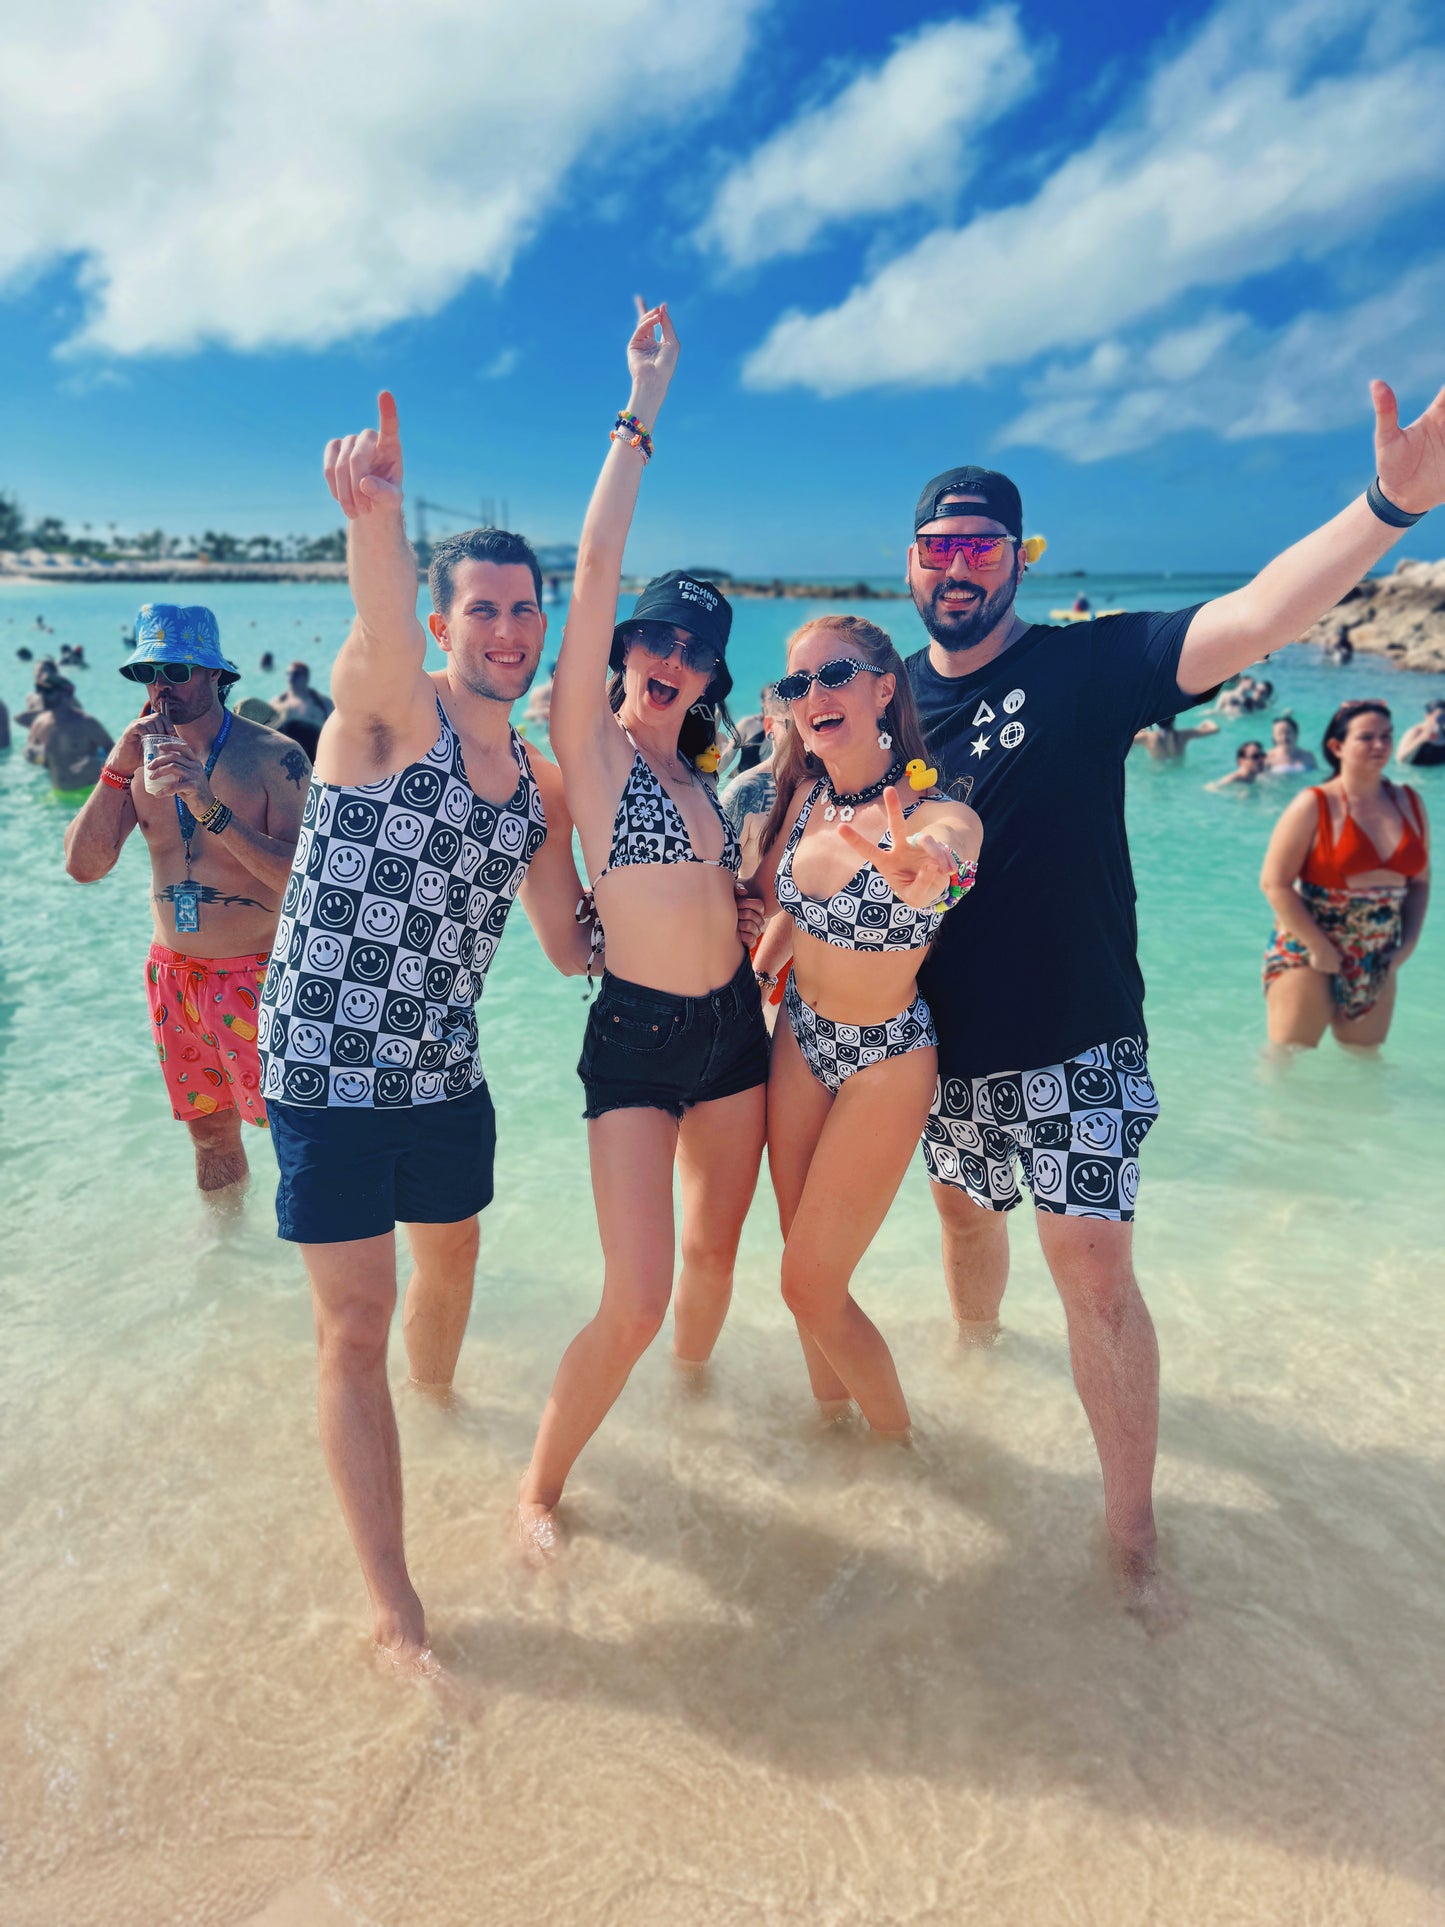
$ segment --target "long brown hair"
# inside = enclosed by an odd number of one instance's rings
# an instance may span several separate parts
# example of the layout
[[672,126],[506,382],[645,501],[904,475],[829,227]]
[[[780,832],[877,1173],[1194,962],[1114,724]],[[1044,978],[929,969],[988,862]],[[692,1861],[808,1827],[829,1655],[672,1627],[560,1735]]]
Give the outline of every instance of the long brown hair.
[[[869,664],[894,677],[896,690],[881,716],[882,727],[892,736],[893,755],[905,762],[928,759],[923,728],[904,663],[888,634],[874,623],[855,615],[824,615],[806,622],[790,636],[786,645],[787,660],[801,640],[820,631],[835,633],[843,641],[852,645]],[[783,826],[794,796],[802,783],[815,781],[824,773],[822,762],[807,751],[789,713],[776,742],[771,763],[778,794],[761,833],[760,850],[765,853],[772,846]]]

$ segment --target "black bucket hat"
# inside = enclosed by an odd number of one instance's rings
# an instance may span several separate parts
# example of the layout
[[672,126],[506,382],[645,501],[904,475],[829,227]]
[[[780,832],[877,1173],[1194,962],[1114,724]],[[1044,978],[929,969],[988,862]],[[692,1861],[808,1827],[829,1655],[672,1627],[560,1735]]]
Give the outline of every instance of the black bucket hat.
[[615,671],[622,671],[626,653],[624,631],[637,622],[653,622],[672,627],[681,627],[714,648],[719,662],[709,687],[711,700],[722,702],[732,689],[732,678],[725,661],[725,649],[730,633],[733,613],[731,605],[715,584],[680,571],[670,571],[647,582],[631,614],[615,626],[608,664]]

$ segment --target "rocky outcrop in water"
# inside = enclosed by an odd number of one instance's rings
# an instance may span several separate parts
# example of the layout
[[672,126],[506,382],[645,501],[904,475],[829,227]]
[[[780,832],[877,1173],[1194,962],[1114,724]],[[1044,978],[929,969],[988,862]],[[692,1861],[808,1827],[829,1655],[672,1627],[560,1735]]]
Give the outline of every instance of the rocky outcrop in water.
[[1344,639],[1356,650],[1382,654],[1401,667],[1445,674],[1445,561],[1402,560],[1391,575],[1367,578],[1350,591],[1335,608],[1300,639],[1329,648]]

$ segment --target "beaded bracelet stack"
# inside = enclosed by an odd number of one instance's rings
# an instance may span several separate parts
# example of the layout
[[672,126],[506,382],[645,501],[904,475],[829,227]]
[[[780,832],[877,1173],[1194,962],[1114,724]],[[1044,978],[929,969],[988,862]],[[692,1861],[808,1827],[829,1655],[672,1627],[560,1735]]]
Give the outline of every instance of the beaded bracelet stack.
[[644,423],[632,413],[619,412],[609,438],[613,441],[622,440],[641,451],[645,463],[652,459],[653,445],[651,437]]
[[938,900],[948,908],[957,902],[972,889],[976,881],[978,866],[976,861],[971,859],[959,866],[955,857],[955,867],[948,879],[943,896]]

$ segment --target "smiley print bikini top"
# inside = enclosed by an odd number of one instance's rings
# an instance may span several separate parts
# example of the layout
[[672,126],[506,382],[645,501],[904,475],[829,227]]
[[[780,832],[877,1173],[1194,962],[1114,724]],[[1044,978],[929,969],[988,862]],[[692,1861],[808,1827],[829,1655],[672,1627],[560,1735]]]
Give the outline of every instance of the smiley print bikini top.
[[462,1097],[484,1082],[478,1054],[475,1005],[512,904],[547,830],[541,799],[522,743],[510,734],[518,781],[511,797],[498,807],[477,796],[468,782],[459,738],[438,701],[439,736],[425,758],[373,784],[346,786],[312,780],[266,977],[258,1026],[265,1100],[317,1108],[401,1107]]
[[[814,806],[827,787],[821,779],[809,793],[778,863],[775,879],[775,898],[801,931],[836,947],[858,951],[921,949],[931,943],[949,907],[947,902],[919,909],[899,899],[871,863],[866,863],[827,901],[803,895],[792,874],[793,858]],[[961,875],[965,890],[972,887],[978,866],[971,861],[963,866]],[[922,804],[905,811],[905,821]]]
[[719,867],[738,876],[742,851],[734,826],[723,810],[710,783],[701,784],[724,827],[724,842],[720,858],[708,859],[696,855],[687,827],[673,798],[627,734],[635,754],[619,800],[606,864],[594,880],[593,887],[610,871],[626,867],[691,863]]

